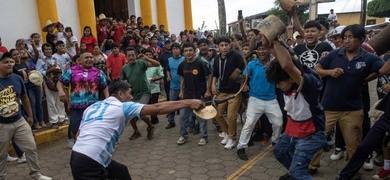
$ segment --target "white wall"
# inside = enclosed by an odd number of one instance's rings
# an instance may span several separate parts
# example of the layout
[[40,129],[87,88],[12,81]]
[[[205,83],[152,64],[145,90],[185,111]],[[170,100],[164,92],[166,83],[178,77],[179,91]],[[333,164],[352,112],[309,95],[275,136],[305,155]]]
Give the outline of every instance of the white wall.
[[167,13],[168,23],[168,28],[170,33],[173,34],[179,35],[180,31],[183,31],[185,28],[184,6],[183,0],[166,0]]
[[152,15],[152,21],[153,23],[151,24],[156,24],[158,28],[159,25],[156,23],[158,23],[157,18],[158,15],[157,8],[156,0],[151,0],[152,12],[153,12]]
[[41,30],[36,2],[36,0],[0,0],[1,7],[0,13],[0,17],[4,18],[0,23],[0,36],[2,40],[3,45],[9,50],[15,47],[15,43],[17,39],[24,38],[28,38],[32,33],[36,32],[40,33]]
[[[77,0],[56,0],[57,6],[58,19],[64,26],[64,28],[69,26],[70,27],[72,28],[73,32],[73,33],[80,41],[81,36],[81,32],[80,25],[78,9]],[[95,37],[97,36],[95,35],[94,35]]]

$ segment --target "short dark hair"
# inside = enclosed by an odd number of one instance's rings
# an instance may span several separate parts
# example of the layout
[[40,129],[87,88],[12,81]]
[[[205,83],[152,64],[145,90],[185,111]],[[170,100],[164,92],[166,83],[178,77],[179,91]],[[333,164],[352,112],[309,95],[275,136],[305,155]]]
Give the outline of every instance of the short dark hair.
[[175,42],[175,44],[174,42],[171,46],[171,50],[172,49],[175,47],[181,50],[181,48],[180,44]]
[[149,49],[145,49],[144,52],[144,54],[149,53],[153,54],[153,51]]
[[231,43],[231,41],[229,37],[225,36],[222,36],[218,38],[217,41],[217,45],[218,45],[223,42],[225,42],[229,44]]
[[235,34],[234,33],[233,38],[240,41],[244,41],[243,36],[240,34]]
[[126,55],[128,51],[134,51],[137,55],[136,49],[133,47],[128,47],[125,49],[125,53]]
[[199,45],[203,43],[204,44],[205,44],[209,45],[210,43],[211,42],[206,39],[200,39],[198,42]]
[[244,42],[241,47],[249,46],[249,43],[248,42]]
[[117,79],[112,81],[111,82],[108,87],[110,97],[111,95],[115,95],[118,94],[119,91],[124,92],[130,89],[131,87],[131,86],[128,82],[124,80]]
[[55,46],[62,45],[66,44],[61,40],[60,40],[56,42]]
[[[288,80],[291,78],[289,74],[285,71],[282,68],[278,60],[275,59],[270,62],[266,70],[266,77],[268,80],[269,81],[276,84],[277,83]],[[292,60],[293,64],[299,69],[301,69],[301,67],[300,63],[294,60]]]
[[305,29],[312,28],[317,28],[320,32],[322,29],[321,24],[317,21],[313,20],[309,20],[311,21],[308,21],[305,23],[303,28]]
[[116,43],[112,43],[111,45],[111,49],[115,48],[119,48],[119,45]]
[[317,21],[322,25],[328,30],[329,30],[329,26],[330,26],[326,19],[325,19],[322,18]]
[[85,53],[92,53],[90,51],[86,50],[82,50],[79,52],[79,56],[80,56]]
[[253,31],[255,35],[259,35],[260,31],[257,29],[251,29],[247,32],[249,32]]
[[341,31],[341,36],[343,40],[344,38],[345,32],[347,31],[351,31],[352,34],[354,38],[358,38],[362,43],[365,39],[365,31],[363,27],[357,24],[353,24],[351,25],[350,25],[344,28],[342,32]]
[[43,52],[46,47],[50,47],[52,50],[52,45],[48,43],[44,43],[41,47],[41,48]]
[[188,48],[189,47],[193,48],[194,51],[196,49],[194,45],[192,44],[194,43],[189,42],[187,44],[186,42],[183,46],[183,51],[184,49],[184,48]]

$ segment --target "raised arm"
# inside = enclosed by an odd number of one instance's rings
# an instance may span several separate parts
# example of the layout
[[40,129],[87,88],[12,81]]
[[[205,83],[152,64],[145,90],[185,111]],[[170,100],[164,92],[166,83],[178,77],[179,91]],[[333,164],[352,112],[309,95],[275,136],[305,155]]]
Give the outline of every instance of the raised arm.
[[295,83],[300,84],[302,80],[302,75],[300,70],[294,65],[292,61],[291,56],[285,47],[282,46],[279,41],[274,41],[274,49],[276,56],[276,58],[279,62],[283,70],[286,71]]

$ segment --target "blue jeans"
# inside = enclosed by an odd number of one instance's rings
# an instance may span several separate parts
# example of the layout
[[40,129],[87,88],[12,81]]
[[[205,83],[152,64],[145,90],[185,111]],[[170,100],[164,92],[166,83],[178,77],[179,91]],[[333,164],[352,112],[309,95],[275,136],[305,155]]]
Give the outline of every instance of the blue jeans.
[[28,96],[30,101],[32,113],[33,113],[33,117],[34,123],[36,123],[42,121],[43,121],[43,115],[42,100],[41,87],[37,86],[33,86],[35,87],[29,87],[27,88]]
[[[193,121],[193,116],[195,116],[192,109],[188,108],[184,108],[180,110],[180,121],[179,119],[180,127],[180,135],[185,138],[188,138],[189,136],[187,131],[187,127],[190,126],[191,121]],[[208,139],[207,128],[207,120],[206,120],[199,118],[198,118],[200,129],[200,138]]]
[[320,149],[321,149],[326,142],[325,135],[325,131],[317,131],[317,132],[307,137],[303,138],[294,138],[283,133],[279,141],[275,146],[273,151],[276,158],[288,170],[290,175],[294,179],[300,179],[311,180],[312,178],[308,170],[309,165],[315,153]]
[[[169,94],[169,101],[177,101],[181,98],[179,98],[179,94],[180,90],[179,89],[175,90],[177,89],[170,89]],[[175,115],[176,112],[171,112],[173,113],[168,114],[168,122],[174,124],[175,124],[175,119],[174,121]]]

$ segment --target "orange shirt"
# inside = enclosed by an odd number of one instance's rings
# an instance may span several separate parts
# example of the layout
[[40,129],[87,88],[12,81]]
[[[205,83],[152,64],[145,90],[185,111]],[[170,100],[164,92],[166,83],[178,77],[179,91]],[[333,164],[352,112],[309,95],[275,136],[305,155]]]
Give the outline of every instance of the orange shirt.
[[120,73],[122,68],[127,62],[127,60],[124,54],[123,53],[119,53],[118,56],[114,56],[114,55],[112,52],[107,58],[106,66],[107,68],[111,68],[110,75],[111,80],[118,79],[120,78]]

